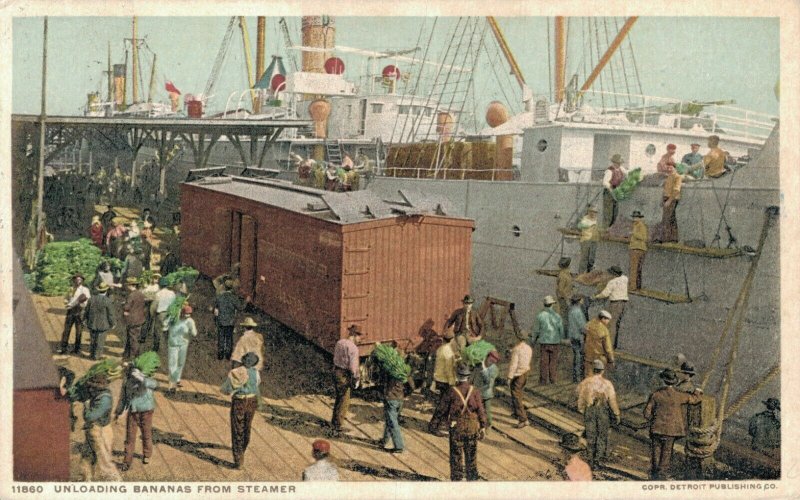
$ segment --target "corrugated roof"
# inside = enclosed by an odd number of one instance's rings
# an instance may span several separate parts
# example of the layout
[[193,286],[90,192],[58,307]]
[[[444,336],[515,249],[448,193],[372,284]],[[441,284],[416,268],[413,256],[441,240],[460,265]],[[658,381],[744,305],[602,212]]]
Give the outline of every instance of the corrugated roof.
[[51,353],[29,292],[25,285],[21,266],[15,254],[13,260],[13,382],[14,390],[25,390],[57,388],[60,380]]
[[240,197],[295,212],[343,224],[347,224],[395,217],[399,215],[424,213],[438,215],[449,215],[450,201],[439,195],[433,197],[420,193],[409,194],[403,191],[398,201],[388,201],[367,190],[344,192],[333,192],[300,186],[281,180],[256,179],[233,176],[224,176],[197,180],[186,183],[208,190]]

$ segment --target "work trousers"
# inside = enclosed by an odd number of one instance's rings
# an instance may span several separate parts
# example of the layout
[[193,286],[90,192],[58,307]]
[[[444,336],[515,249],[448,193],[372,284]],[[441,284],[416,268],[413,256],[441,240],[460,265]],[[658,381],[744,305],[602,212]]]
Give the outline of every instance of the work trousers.
[[558,307],[558,311],[562,319],[563,324],[565,328],[568,323],[568,315],[570,299],[569,297],[567,298],[557,297]]
[[74,325],[76,332],[73,352],[80,352],[82,334],[83,318],[83,309],[79,307],[76,307],[67,311],[64,328],[62,335],[60,347],[61,350],[66,350],[69,343],[69,339],[73,325]]
[[540,344],[540,374],[539,383],[542,385],[546,385],[556,383],[557,373],[557,365],[559,350],[559,344]]
[[629,251],[630,261],[629,286],[630,291],[638,290],[642,288],[642,271],[646,253],[644,250],[632,249]]
[[123,354],[123,359],[132,359],[137,357],[141,352],[141,346],[146,339],[142,336],[143,328],[143,324],[138,325],[128,325],[126,328],[126,339]]
[[627,301],[622,300],[618,301],[609,301],[609,311],[613,318],[610,324],[609,332],[612,338],[613,349],[617,350],[619,343],[619,332]]
[[107,332],[104,330],[90,330],[90,356],[92,359],[96,359],[102,356],[104,350],[105,340]]
[[475,481],[479,479],[477,467],[477,436],[461,436],[457,433],[451,430],[449,437],[449,444],[451,481],[460,481],[464,479],[465,475],[468,481]]
[[258,404],[257,396],[251,397],[240,397],[234,396],[232,399],[230,416],[231,428],[231,436],[232,450],[234,463],[237,468],[242,466],[244,461],[244,454],[249,444],[250,438],[252,421]]
[[90,455],[89,457],[90,465],[86,467],[87,473],[86,481],[121,481],[121,476],[114,463],[112,458],[113,454],[113,429],[110,424],[105,426],[93,425],[89,428],[85,430],[86,442],[89,448]]
[[519,422],[528,422],[528,417],[523,404],[523,391],[527,381],[528,371],[523,374],[512,378],[510,384],[513,414]]
[[233,335],[234,327],[233,325],[227,326],[219,325],[217,331],[217,359],[221,360],[225,359],[230,361],[233,348]]
[[594,267],[595,257],[596,255],[597,241],[580,241],[580,254],[579,273],[584,273],[591,272]]
[[[661,234],[659,240],[662,242],[678,242],[679,240],[676,210],[679,200],[674,200],[674,202],[662,207]],[[668,198],[663,196],[662,203],[666,203]]]
[[339,368],[334,368],[334,378],[335,400],[331,423],[333,428],[337,430],[341,428],[342,421],[346,416],[349,408],[351,388],[351,384],[353,379],[353,375],[350,371]]
[[578,383],[585,377],[583,369],[583,354],[584,350],[583,341],[579,339],[571,339],[571,347],[573,355],[572,374],[572,378],[573,382]]
[[154,324],[153,337],[153,350],[158,352],[160,348],[160,343],[163,337],[164,342],[168,341],[169,320],[167,311],[157,312]]
[[386,444],[390,438],[396,450],[404,450],[404,439],[398,419],[403,405],[403,400],[386,400],[384,403],[384,414],[385,424],[383,438],[383,443]]
[[126,423],[125,455],[124,463],[130,466],[133,459],[133,455],[136,445],[137,432],[141,430],[141,436],[143,455],[146,459],[152,456],[153,443],[152,438],[152,421],[154,410],[140,412],[128,412]]
[[651,466],[650,475],[651,479],[665,479],[669,476],[674,442],[677,437],[658,434],[650,432],[651,446]]
[[188,344],[177,346],[168,346],[168,364],[170,384],[175,384],[181,381],[182,372],[185,365],[188,348]]
[[586,408],[584,415],[584,420],[585,430],[588,447],[588,455],[590,466],[594,466],[599,461],[605,460],[607,456],[608,441],[608,437],[610,426],[610,421],[609,408],[607,404],[595,404]]
[[603,227],[608,228],[612,226],[617,218],[618,210],[618,203],[607,189],[603,189]]

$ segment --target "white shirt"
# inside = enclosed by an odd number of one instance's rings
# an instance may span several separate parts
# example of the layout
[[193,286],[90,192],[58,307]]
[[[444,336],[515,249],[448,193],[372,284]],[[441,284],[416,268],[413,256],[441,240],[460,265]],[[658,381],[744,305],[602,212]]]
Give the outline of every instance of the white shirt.
[[156,293],[155,299],[157,303],[156,313],[166,312],[169,307],[175,299],[176,295],[173,291],[167,288],[163,288]]
[[456,385],[455,354],[453,347],[454,345],[454,339],[443,345],[437,350],[435,357],[434,372],[433,380],[439,382],[445,383],[452,385]]
[[523,375],[529,371],[532,357],[532,347],[526,342],[521,342],[512,349],[508,375],[508,380]]
[[[66,306],[68,309],[73,307],[78,304],[79,304],[82,309],[88,305],[88,300],[91,296],[89,289],[82,284],[76,288]],[[81,295],[85,296],[86,300],[83,302],[78,302]]]
[[303,481],[339,481],[339,475],[336,467],[325,458],[320,460],[306,468],[303,473]]
[[628,292],[628,277],[623,275],[615,278],[609,281],[603,291],[596,295],[595,298],[602,299],[607,298],[611,301],[629,301]]

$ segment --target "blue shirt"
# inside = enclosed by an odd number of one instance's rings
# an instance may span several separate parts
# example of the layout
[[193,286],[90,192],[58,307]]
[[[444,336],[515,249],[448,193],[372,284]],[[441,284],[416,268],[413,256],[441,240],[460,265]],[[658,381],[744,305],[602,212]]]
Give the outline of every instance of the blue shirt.
[[233,387],[231,372],[238,369],[231,370],[231,371],[222,386],[220,391],[224,394],[239,395],[237,396],[255,395],[259,395],[259,386],[260,378],[257,371],[254,367],[246,368],[248,377],[247,381],[242,385],[236,388]]
[[533,341],[542,344],[559,344],[564,337],[564,331],[563,322],[561,316],[550,307],[547,307],[537,314],[533,331]]
[[582,340],[584,336],[583,329],[586,323],[587,322],[582,308],[580,304],[571,306],[568,315],[568,338],[571,340]]
[[474,382],[474,386],[481,391],[481,395],[484,400],[490,399],[494,397],[494,393],[495,381],[499,374],[499,370],[496,363],[483,369],[483,366],[479,366],[475,373]]
[[691,166],[703,162],[703,156],[698,153],[693,153],[691,152],[686,154],[682,158],[681,163],[686,164],[684,165]]
[[109,424],[112,405],[112,397],[110,389],[104,389],[87,402],[84,405],[83,417],[85,422],[84,429],[89,429],[94,425],[105,426]]
[[131,413],[136,413],[150,411],[155,408],[155,404],[153,391],[158,385],[155,379],[146,377],[141,381],[130,375],[124,383],[115,414],[119,415],[127,409]]

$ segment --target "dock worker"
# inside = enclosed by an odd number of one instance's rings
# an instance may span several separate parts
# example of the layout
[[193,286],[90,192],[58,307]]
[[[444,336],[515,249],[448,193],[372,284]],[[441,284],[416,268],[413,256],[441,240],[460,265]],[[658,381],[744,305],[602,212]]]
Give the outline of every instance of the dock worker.
[[93,244],[101,250],[101,252],[105,252],[104,237],[104,230],[99,216],[95,215],[92,218],[91,224],[89,230],[89,235],[91,240]]
[[651,457],[650,480],[662,480],[671,479],[670,472],[670,467],[675,439],[686,436],[687,416],[687,404],[696,404],[701,401],[702,389],[696,388],[692,394],[680,392],[673,387],[678,383],[678,378],[672,369],[665,369],[659,375],[665,385],[651,394],[644,410],[644,418],[648,422],[651,442]]
[[144,267],[142,262],[134,247],[131,245],[127,247],[127,254],[124,258],[123,271],[122,269],[121,279],[125,282],[129,276],[138,280],[141,277]]
[[115,412],[114,421],[116,422],[121,414],[127,410],[126,425],[125,454],[123,462],[120,467],[123,472],[129,469],[133,460],[133,454],[136,444],[137,431],[141,431],[143,464],[148,464],[152,455],[153,448],[152,431],[152,423],[155,406],[153,391],[158,384],[153,376],[159,365],[159,359],[157,353],[150,351],[138,357],[129,365],[127,374]]
[[192,338],[197,337],[197,330],[195,322],[191,316],[193,311],[191,306],[186,303],[181,307],[180,319],[174,324],[169,327],[168,346],[169,392],[174,393],[182,386],[181,379],[187,356],[189,343]]
[[458,352],[460,353],[466,346],[470,337],[478,337],[482,335],[484,327],[484,321],[473,309],[474,299],[469,295],[465,295],[462,301],[463,306],[453,312],[445,324],[445,329],[453,326],[457,342],[459,347]]
[[442,399],[451,386],[456,385],[456,364],[458,345],[454,338],[454,328],[451,326],[446,328],[443,334],[444,343],[437,349],[435,356],[433,379],[435,385],[435,389],[439,397],[439,401]]
[[168,309],[176,299],[176,293],[169,288],[169,281],[165,276],[159,279],[159,291],[156,293],[154,303],[155,311],[155,320],[153,326],[153,345],[152,350],[158,352],[160,347],[161,338],[163,335],[165,342],[167,339],[167,334],[170,325],[169,322]]
[[585,448],[580,441],[580,438],[575,433],[565,433],[562,436],[559,444],[565,452],[564,460],[565,464],[563,474],[565,480],[574,481],[592,481],[592,468],[581,458],[580,454]]
[[567,334],[573,354],[572,377],[573,383],[579,383],[584,377],[583,355],[584,349],[584,339],[585,333],[584,328],[587,323],[582,304],[584,298],[580,295],[576,294],[571,297],[571,306],[568,314],[567,329]]
[[594,266],[597,244],[599,240],[599,230],[597,226],[597,209],[589,205],[586,213],[576,225],[580,233],[579,241],[580,245],[580,260],[578,273],[587,273],[592,271]]
[[476,367],[473,376],[473,384],[480,391],[487,417],[487,430],[492,428],[493,424],[492,411],[492,402],[495,396],[494,391],[496,380],[499,374],[499,369],[497,364],[500,359],[500,355],[496,350],[492,350],[487,355],[480,365]]
[[757,414],[752,417],[749,422],[749,433],[752,438],[751,447],[754,450],[769,454],[779,455],[781,443],[780,402],[777,398],[769,398],[762,402],[766,407],[766,411]]
[[682,163],[687,166],[687,174],[691,177],[686,177],[688,178],[700,179],[704,176],[703,155],[699,154],[700,144],[698,143],[692,143],[690,147],[691,151],[683,156],[681,162]]
[[557,302],[552,296],[548,295],[543,300],[544,307],[535,318],[531,343],[539,345],[540,359],[540,370],[539,385],[545,385],[556,383],[559,351],[560,345],[564,339],[564,328],[562,319],[552,306]]
[[85,314],[86,318],[86,325],[90,332],[91,343],[90,344],[90,359],[97,360],[103,357],[105,338],[108,331],[114,328],[115,323],[114,318],[114,308],[110,298],[106,295],[110,287],[105,283],[101,281],[96,290],[87,303]]
[[437,406],[430,424],[431,429],[437,429],[442,422],[449,422],[449,436],[450,474],[451,481],[462,481],[466,475],[466,481],[475,481],[479,479],[479,475],[477,467],[477,441],[484,439],[488,422],[479,391],[468,382],[472,371],[466,364],[460,364],[457,371],[457,384],[451,388]]
[[126,286],[128,293],[123,309],[123,314],[126,325],[126,339],[122,358],[129,359],[138,357],[142,349],[142,345],[146,339],[146,334],[143,334],[143,326],[146,320],[146,315],[145,298],[144,294],[139,288],[139,280],[129,276],[126,281]]
[[601,292],[595,295],[593,299],[607,299],[609,303],[609,311],[614,320],[609,331],[611,335],[614,349],[617,349],[619,344],[619,329],[623,318],[626,305],[629,299],[628,292],[628,277],[624,275],[620,267],[615,265],[608,268],[607,272],[613,276]]
[[617,201],[612,191],[617,188],[624,180],[627,174],[627,170],[622,167],[624,160],[620,154],[615,154],[610,158],[611,164],[606,170],[602,182],[604,188],[603,195],[603,209],[604,207],[603,219],[604,227],[611,227],[614,223],[616,219],[618,210]]
[[221,291],[216,294],[214,304],[213,312],[217,329],[217,360],[230,360],[233,348],[233,336],[236,312],[245,310],[246,302],[234,293],[234,283],[233,279],[229,278],[223,282]]
[[703,157],[704,172],[706,177],[717,178],[723,175],[728,171],[725,165],[726,153],[719,146],[720,137],[716,135],[711,135],[708,139],[709,152]]
[[250,317],[246,317],[239,325],[244,327],[244,331],[234,347],[230,358],[234,367],[237,363],[241,364],[243,356],[249,352],[253,352],[259,356],[259,361],[255,368],[260,372],[263,370],[264,356],[264,343],[262,335],[254,329],[259,325]]
[[694,392],[695,386],[692,380],[696,373],[694,366],[691,363],[684,361],[676,373],[679,381],[675,388],[679,391],[692,394]]
[[630,269],[630,279],[628,285],[629,291],[635,291],[641,289],[642,285],[642,270],[647,250],[648,232],[648,228],[644,221],[644,217],[640,211],[636,210],[631,215],[633,222],[629,243]]
[[556,284],[556,298],[558,302],[558,311],[561,316],[564,323],[566,325],[569,307],[569,303],[573,293],[573,279],[570,270],[571,258],[567,257],[561,257],[558,263],[559,269]]
[[73,325],[75,328],[75,342],[72,352],[75,354],[80,354],[84,311],[91,296],[89,289],[83,284],[84,280],[83,274],[75,273],[72,277],[72,287],[64,301],[66,308],[65,322],[58,354],[66,353]]
[[584,416],[584,423],[589,452],[589,466],[594,469],[607,459],[608,443],[608,437],[612,415],[616,424],[620,424],[620,411],[617,401],[616,394],[613,384],[603,376],[605,365],[601,359],[597,359],[592,362],[592,375],[588,376],[577,386],[576,390],[578,397],[578,412]]
[[531,365],[532,355],[532,349],[523,332],[519,331],[516,335],[517,339],[517,344],[512,348],[511,352],[507,378],[509,382],[513,411],[513,415],[517,420],[516,428],[523,428],[528,425],[528,417],[525,408],[523,398],[523,393],[527,380]]
[[423,366],[422,386],[424,395],[430,395],[431,386],[433,385],[433,377],[435,365],[436,353],[443,343],[443,337],[438,334],[434,328],[434,322],[432,318],[428,318],[423,324],[419,331],[419,335],[423,339],[416,347],[415,352],[422,358]]
[[317,439],[312,444],[312,453],[315,463],[309,466],[303,471],[302,478],[303,481],[339,481],[340,479],[338,471],[335,465],[329,460],[330,450],[330,444],[327,440]]
[[109,384],[108,372],[96,374],[85,382],[86,392],[88,398],[84,403],[83,415],[85,436],[89,451],[89,465],[83,468],[87,473],[86,481],[121,481],[121,476],[112,459],[113,443],[113,428],[110,424],[113,400]]
[[660,234],[656,241],[660,242],[678,242],[679,240],[676,209],[681,197],[683,177],[672,167],[664,182],[663,188],[662,205],[662,218],[660,226]]
[[358,342],[364,333],[357,325],[353,324],[348,327],[348,337],[338,340],[335,345],[333,358],[334,366],[334,378],[335,400],[331,422],[331,426],[334,433],[342,432],[342,421],[346,416],[349,408],[351,389],[357,389],[360,384],[360,372]]
[[241,265],[240,262],[235,262],[227,273],[217,276],[211,281],[217,294],[228,289],[225,285],[226,281],[231,281],[232,283],[230,289],[233,290],[238,290],[240,285],[240,269]]
[[[381,447],[386,451],[397,454],[404,453],[405,445],[399,419],[402,410],[407,388],[413,389],[413,380],[410,375],[404,379],[398,378],[403,375],[394,375],[384,366],[379,369],[378,378],[383,398],[384,414],[384,431],[380,443]],[[392,447],[388,446],[391,439]],[[396,351],[396,341],[393,346]],[[399,353],[398,358],[402,359]]]
[[249,444],[251,432],[252,421],[256,411],[262,404],[259,390],[260,376],[255,367],[259,360],[258,354],[250,352],[242,357],[242,366],[237,367],[230,370],[221,388],[222,393],[231,395],[230,425],[231,429],[231,445],[233,457],[234,469],[241,469],[244,464],[244,455]]
[[657,173],[664,175],[668,175],[670,171],[670,167],[675,167],[675,158],[674,158],[677,147],[675,144],[667,144],[667,151],[661,158],[657,165]]
[[612,318],[612,314],[605,310],[601,310],[596,318],[589,321],[584,328],[585,332],[584,357],[584,372],[587,374],[592,373],[594,361],[599,359],[603,362],[606,369],[613,368],[615,360],[614,350],[611,341],[609,332],[607,328]]

